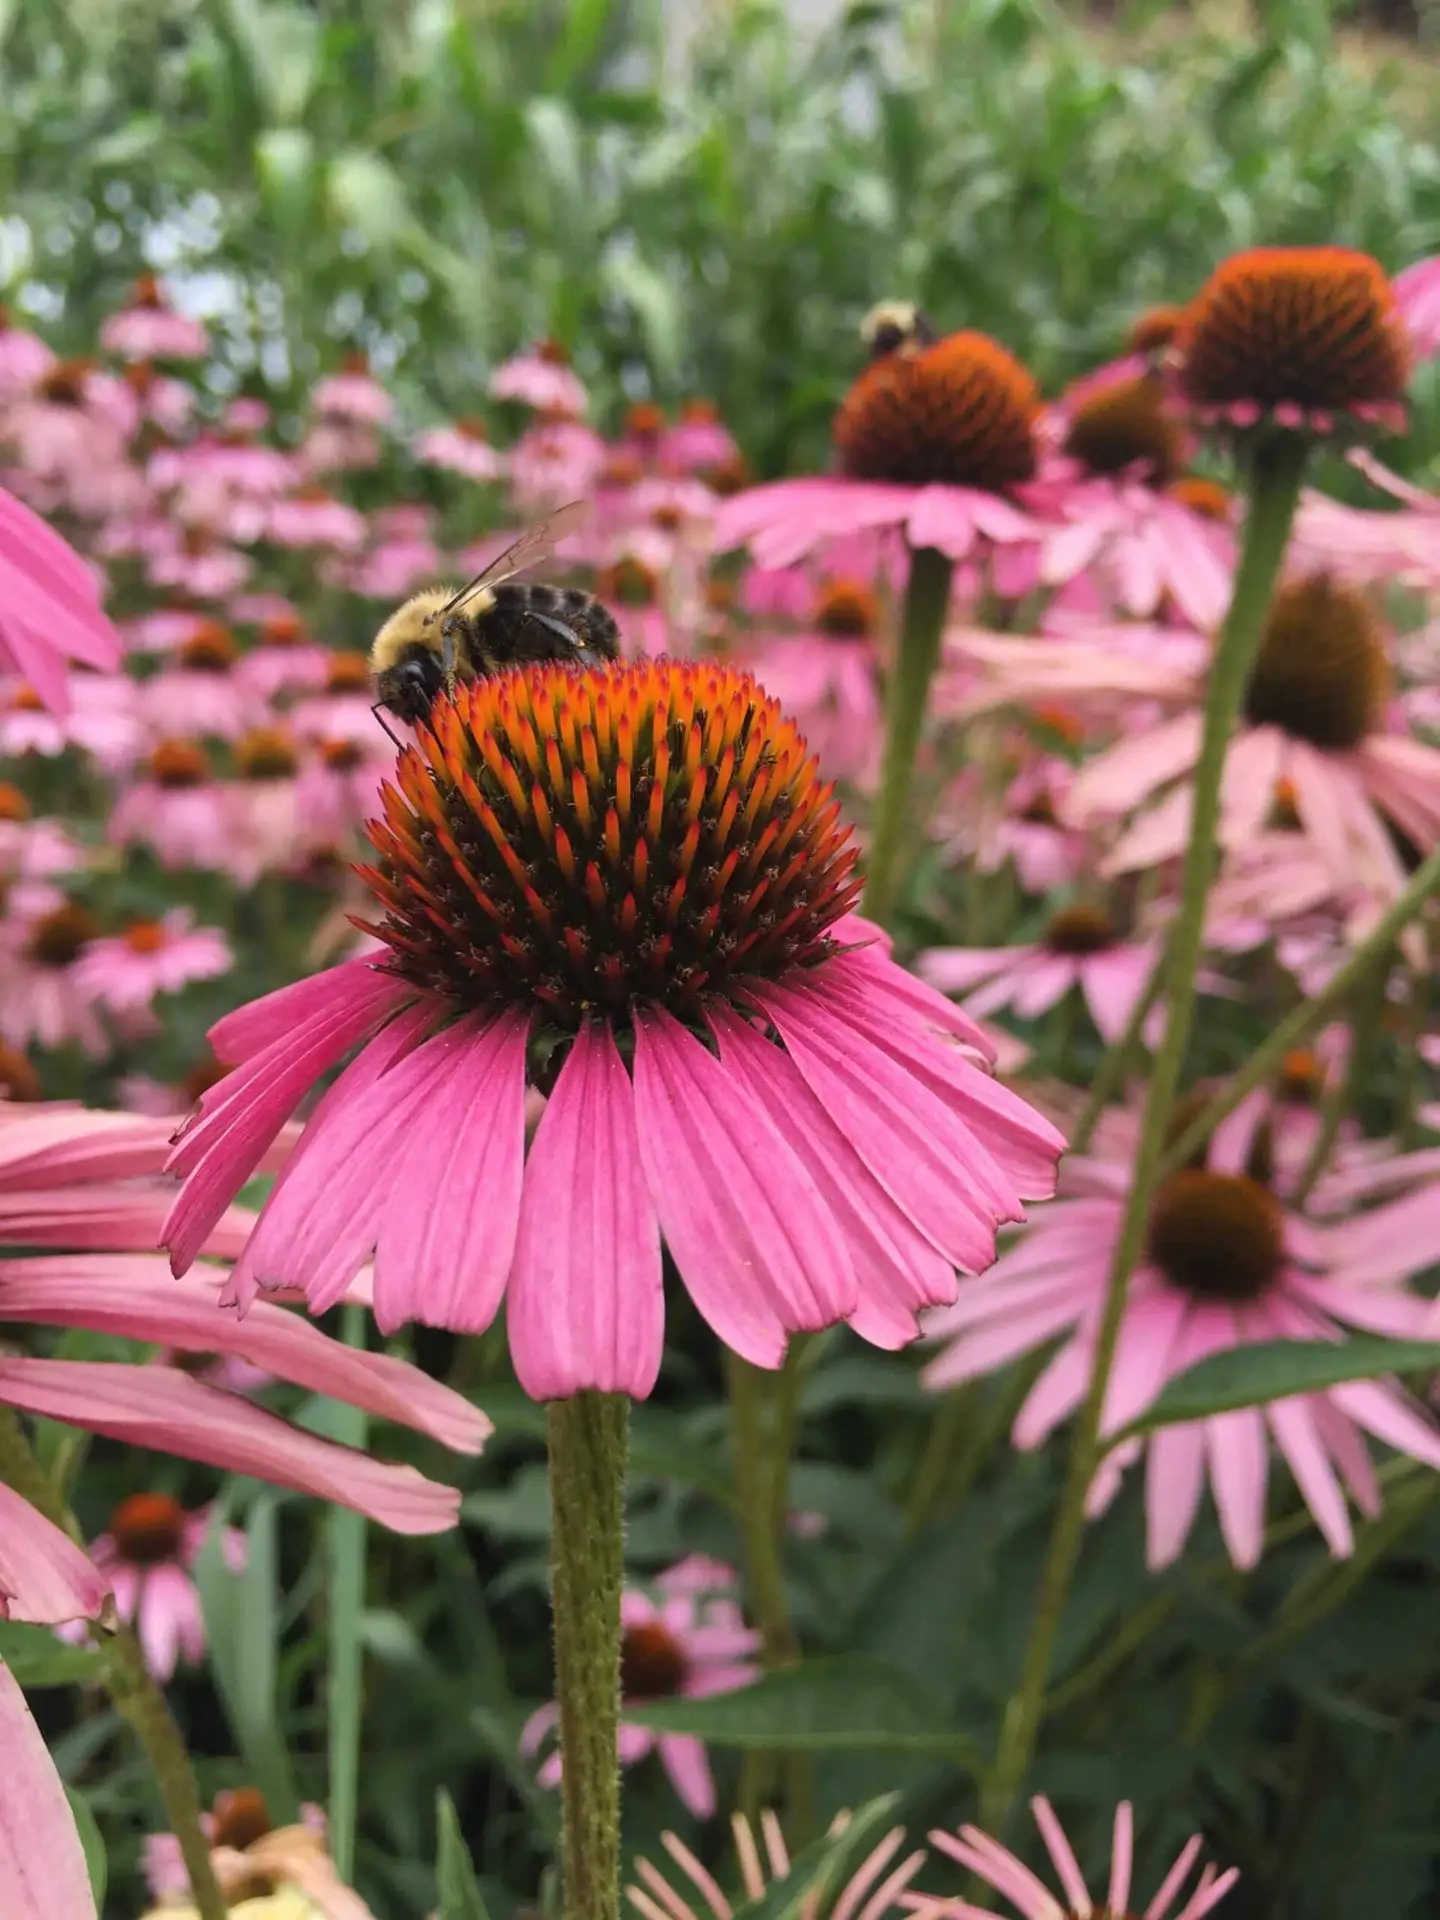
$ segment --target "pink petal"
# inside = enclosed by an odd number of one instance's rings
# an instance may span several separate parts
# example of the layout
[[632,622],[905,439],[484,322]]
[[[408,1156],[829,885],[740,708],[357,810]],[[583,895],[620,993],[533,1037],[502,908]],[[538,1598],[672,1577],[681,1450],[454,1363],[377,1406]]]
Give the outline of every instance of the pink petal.
[[1345,1499],[1315,1427],[1309,1397],[1297,1396],[1271,1403],[1267,1409],[1268,1421],[1303,1497],[1333,1553],[1344,1558],[1353,1551],[1354,1539]]
[[1067,1898],[1077,1914],[1088,1914],[1092,1905],[1084,1880],[1073,1852],[1049,1801],[1041,1794],[1031,1800],[1031,1810]]
[[17,1682],[4,1666],[0,1664],[0,1752],[5,1756],[0,1771],[0,1910],[7,1920],[96,1920],[96,1909],[83,1853],[63,1787]]
[[300,1430],[238,1397],[171,1370],[101,1362],[93,1363],[0,1357],[0,1404],[77,1425],[125,1443],[152,1447],[229,1471],[251,1475],[356,1509],[398,1533],[441,1532],[455,1523],[459,1506],[458,1490],[426,1479],[413,1468],[383,1463]]
[[1205,1479],[1205,1436],[1202,1422],[1186,1422],[1158,1430],[1149,1438],[1145,1488],[1147,1523],[1147,1566],[1152,1572],[1171,1565],[1180,1556],[1198,1510]]
[[1119,744],[1083,767],[1072,785],[1060,809],[1067,823],[1083,826],[1128,812],[1161,786],[1192,770],[1198,756],[1202,723],[1200,714],[1190,711]]
[[194,1628],[187,1625],[187,1615],[199,1616],[199,1598],[188,1576],[179,1567],[163,1564],[146,1569],[141,1585],[135,1623],[148,1671],[163,1685],[173,1677],[184,1638],[194,1639]]
[[512,1360],[522,1387],[534,1400],[558,1399],[588,1388],[646,1398],[655,1384],[663,1351],[664,1305],[659,1224],[645,1185],[631,1082],[608,1025],[594,1021],[578,1032],[536,1130],[525,1173],[508,1307],[508,1331]]
[[701,1313],[727,1345],[757,1365],[778,1366],[788,1331],[817,1329],[849,1316],[857,1305],[857,1282],[846,1246],[815,1185],[763,1107],[671,1016],[658,1012],[636,1018],[634,1089],[641,1162],[665,1240]]
[[103,1606],[110,1584],[80,1547],[11,1488],[0,1481],[0,1618],[54,1625],[79,1618],[96,1618]]
[[715,1811],[715,1790],[705,1751],[699,1739],[693,1735],[661,1734],[657,1743],[661,1761],[680,1799],[690,1813],[697,1819],[708,1819]]
[[1232,1560],[1240,1568],[1250,1568],[1258,1562],[1262,1550],[1268,1465],[1263,1421],[1259,1409],[1252,1407],[1208,1417],[1204,1423],[1215,1499],[1223,1536]]

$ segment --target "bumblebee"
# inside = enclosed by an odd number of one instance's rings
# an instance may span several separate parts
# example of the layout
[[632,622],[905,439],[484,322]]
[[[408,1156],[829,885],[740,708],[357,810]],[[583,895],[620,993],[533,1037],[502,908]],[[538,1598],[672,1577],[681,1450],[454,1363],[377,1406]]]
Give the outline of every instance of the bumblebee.
[[927,317],[912,301],[883,301],[871,309],[861,323],[860,336],[869,361],[875,361],[897,350],[913,353],[936,342],[938,335]]
[[618,658],[620,633],[612,614],[593,596],[581,589],[520,580],[517,576],[551,557],[558,542],[574,531],[586,509],[575,501],[524,534],[460,590],[436,586],[413,595],[383,624],[371,648],[370,665],[376,712],[385,709],[411,725],[427,721],[435,699],[459,680],[488,677],[517,665]]

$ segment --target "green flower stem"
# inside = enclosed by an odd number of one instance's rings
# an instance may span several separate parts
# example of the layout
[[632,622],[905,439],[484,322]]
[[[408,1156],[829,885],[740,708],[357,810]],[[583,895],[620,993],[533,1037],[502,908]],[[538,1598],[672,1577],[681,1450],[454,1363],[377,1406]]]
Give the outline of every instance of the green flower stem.
[[[201,1798],[185,1745],[162,1691],[148,1671],[138,1642],[129,1624],[119,1623],[111,1630],[95,1630],[104,1659],[102,1677],[114,1705],[133,1730],[146,1755],[157,1784],[171,1831],[179,1842],[199,1920],[226,1920],[227,1906],[214,1875],[208,1843],[201,1825]],[[57,1527],[78,1540],[80,1534],[73,1515],[39,1464],[14,1413],[0,1407],[0,1477]]]
[[[348,1883],[353,1879],[358,1809],[363,1675],[361,1624],[366,1589],[367,1523],[362,1513],[336,1505],[325,1517],[329,1591],[327,1665],[329,1814],[328,1833],[331,1855],[340,1877]],[[363,1409],[336,1404],[334,1438],[363,1452],[366,1446],[368,1421]],[[347,1345],[363,1350],[366,1345],[366,1309],[348,1305],[342,1312],[342,1337]]]
[[1337,1141],[1345,1114],[1355,1112],[1369,1080],[1377,1038],[1386,1004],[1386,988],[1394,955],[1393,947],[1376,952],[1368,970],[1357,984],[1350,1012],[1351,1033],[1349,1055],[1344,1074],[1329,1088],[1323,1104],[1320,1129],[1292,1200],[1296,1207],[1304,1206],[1324,1172]]
[[866,863],[866,885],[862,905],[867,916],[884,926],[890,921],[898,888],[900,855],[911,827],[908,810],[914,764],[924,725],[930,685],[938,660],[950,596],[953,567],[951,560],[933,548],[918,548],[912,554],[897,653],[887,692],[887,730],[881,778]]
[[547,1406],[551,1508],[555,1661],[562,1777],[563,1910],[565,1920],[620,1920],[620,1798],[617,1741],[619,1715],[624,1506],[629,1410],[628,1397],[588,1390]]
[[1162,1177],[1190,1160],[1217,1127],[1248,1094],[1273,1076],[1287,1053],[1303,1045],[1322,1024],[1350,998],[1382,954],[1391,947],[1409,922],[1422,912],[1440,890],[1440,851],[1438,847],[1421,865],[1367,937],[1319,994],[1304,1002],[1282,1021],[1167,1151],[1162,1161]]
[[1178,1088],[1193,1017],[1196,973],[1203,949],[1206,902],[1215,864],[1223,768],[1289,537],[1305,463],[1308,442],[1300,435],[1272,435],[1256,446],[1251,467],[1249,512],[1230,606],[1218,636],[1207,687],[1202,743],[1195,775],[1191,830],[1181,877],[1179,905],[1170,930],[1166,969],[1168,1011],[1165,1033],[1154,1061],[1129,1193],[1109,1278],[1087,1396],[1072,1437],[1064,1490],[1053,1528],[1018,1686],[1005,1711],[995,1765],[982,1804],[981,1825],[1001,1836],[1029,1770],[1039,1732],[1052,1656],[1080,1549],[1086,1498],[1101,1456],[1101,1420],[1131,1273],[1143,1249],[1147,1218],[1161,1175],[1167,1127]]

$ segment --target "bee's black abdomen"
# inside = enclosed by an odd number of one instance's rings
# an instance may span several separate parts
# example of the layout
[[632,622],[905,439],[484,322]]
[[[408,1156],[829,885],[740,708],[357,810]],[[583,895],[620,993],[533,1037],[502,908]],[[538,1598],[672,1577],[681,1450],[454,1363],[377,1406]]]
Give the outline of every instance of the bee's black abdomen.
[[493,607],[474,621],[479,650],[494,666],[552,660],[584,660],[587,655],[611,659],[619,657],[619,630],[612,616],[592,595],[579,588],[554,586],[543,582],[506,581],[493,588]]

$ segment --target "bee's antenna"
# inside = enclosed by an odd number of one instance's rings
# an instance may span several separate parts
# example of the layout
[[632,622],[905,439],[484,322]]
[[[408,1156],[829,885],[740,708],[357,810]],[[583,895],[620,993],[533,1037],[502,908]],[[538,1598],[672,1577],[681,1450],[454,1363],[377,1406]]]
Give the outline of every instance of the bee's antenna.
[[385,715],[385,708],[382,702],[372,703],[371,710],[376,716],[382,728],[398,751],[404,751],[405,744],[394,733]]

